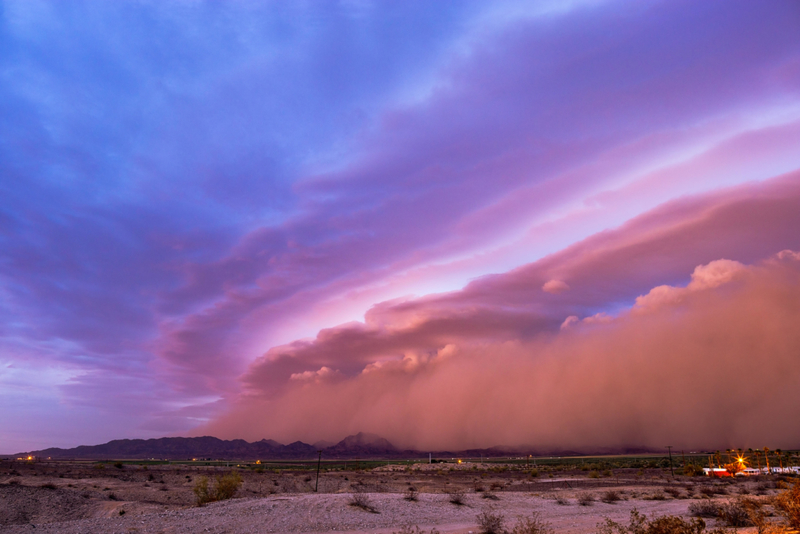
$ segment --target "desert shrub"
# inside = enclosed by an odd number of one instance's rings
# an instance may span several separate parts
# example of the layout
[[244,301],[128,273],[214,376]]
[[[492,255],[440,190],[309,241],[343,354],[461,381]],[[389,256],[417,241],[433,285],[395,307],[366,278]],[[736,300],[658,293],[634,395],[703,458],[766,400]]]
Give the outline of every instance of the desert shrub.
[[763,506],[763,502],[748,498],[743,498],[741,501],[746,509],[750,521],[756,528],[757,534],[765,534],[771,532],[779,532],[782,530],[775,529],[773,524],[768,520],[768,516],[771,515]]
[[119,499],[118,498],[113,492],[108,494],[108,499],[111,500],[115,501]]
[[509,534],[553,534],[554,530],[549,523],[541,519],[539,512],[534,512],[528,517],[523,517],[519,518],[511,530]]
[[448,494],[448,501],[455,505],[460,506],[465,504],[465,495],[463,491],[459,490],[451,490]]
[[710,497],[714,495],[723,495],[728,494],[727,489],[721,486],[713,485],[715,486],[707,486],[701,487],[699,491],[703,494]]
[[600,477],[600,473],[598,471],[594,470],[592,470],[588,475],[589,478],[598,478]]
[[[401,528],[399,532],[394,532],[391,534],[427,534],[427,531],[421,530],[419,526],[414,526],[406,525]],[[440,534],[436,528],[432,528],[429,534]]]
[[740,500],[733,501],[723,504],[720,508],[719,516],[725,521],[728,526],[737,527],[743,527],[752,525],[748,508],[743,500],[739,499]]
[[499,497],[493,492],[485,492],[481,495],[483,499],[494,500],[499,500]]
[[417,490],[413,487],[409,487],[406,491],[403,497],[405,501],[413,502],[417,502],[418,500],[418,494]]
[[481,534],[505,534],[504,524],[506,520],[502,514],[488,510],[478,514],[477,519]]
[[[235,495],[242,483],[242,478],[238,472],[234,471],[225,475],[216,478],[216,482],[214,488],[209,488],[209,479],[203,476],[198,479],[193,489],[198,507],[210,502],[231,499]],[[161,489],[166,492],[166,487]]]
[[646,534],[701,534],[705,529],[705,522],[701,519],[694,519],[687,521],[680,517],[667,515],[658,517],[647,523]]
[[534,468],[529,471],[529,476],[533,478],[538,477],[539,475],[539,470]]
[[[631,512],[628,526],[618,523],[606,518],[603,523],[598,524],[597,529],[598,534],[699,534],[705,531],[705,522],[701,519],[695,519],[687,521],[678,516],[661,516],[649,521],[645,515],[640,513],[634,508]],[[711,534],[730,534],[723,529],[714,529]]]
[[57,488],[55,484],[51,483],[46,483],[44,484],[43,484],[39,487],[46,489],[53,489],[53,490]]
[[366,493],[357,491],[357,492],[352,494],[350,499],[348,503],[350,505],[371,513],[379,513],[377,509],[373,504]]
[[121,462],[117,462],[113,464],[115,468],[119,469],[123,469],[123,464]]
[[555,498],[556,503],[560,505],[568,505],[569,503],[568,499],[558,494]]
[[683,468],[683,475],[688,476],[699,476],[703,474],[702,467],[696,464],[691,463],[687,463]]
[[602,502],[607,503],[612,503],[620,501],[621,499],[619,492],[615,490],[609,490],[604,492],[601,498]]
[[582,506],[590,506],[594,503],[595,499],[593,494],[585,492],[578,495],[578,503]]
[[629,525],[622,525],[607,518],[601,523],[597,524],[597,534],[645,534],[647,521],[646,516],[640,513],[635,507],[630,514]]
[[674,487],[669,487],[664,489],[664,493],[665,492],[674,498],[678,498],[680,494],[681,493],[679,489]]
[[602,476],[605,477],[611,477],[613,473],[612,472],[612,471],[607,469],[602,472]]
[[776,510],[787,522],[792,529],[800,530],[800,479],[794,483],[791,489],[780,493],[774,499],[773,504]]
[[224,500],[233,498],[242,483],[242,478],[238,472],[232,472],[217,479],[216,495],[218,500]]
[[710,500],[705,499],[698,502],[694,502],[689,505],[688,510],[690,514],[696,517],[718,517],[720,513],[720,506],[716,503]]

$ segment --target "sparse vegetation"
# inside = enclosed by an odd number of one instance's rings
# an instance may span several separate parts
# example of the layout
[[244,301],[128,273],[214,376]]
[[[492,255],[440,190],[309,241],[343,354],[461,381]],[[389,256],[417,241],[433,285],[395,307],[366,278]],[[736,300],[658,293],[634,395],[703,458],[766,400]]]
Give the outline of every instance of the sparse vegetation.
[[[700,534],[705,532],[705,522],[698,518],[688,521],[680,517],[667,515],[658,517],[649,521],[645,515],[633,509],[630,515],[629,525],[625,525],[615,522],[607,518],[597,526],[597,534]],[[713,534],[732,534],[732,532],[722,529],[715,529],[709,532]]]
[[209,489],[209,481],[208,477],[203,476],[198,479],[193,489],[196,496],[196,500],[198,507],[210,502],[230,499],[234,497],[242,483],[241,475],[235,471],[217,478],[215,486]]
[[[413,526],[407,525],[402,527],[400,531],[391,533],[394,534],[428,534],[428,531],[421,530],[419,526]],[[436,528],[432,528],[429,532],[429,534],[440,534]]]
[[409,487],[406,491],[403,498],[407,501],[412,502],[417,502],[418,500],[418,494],[417,490],[413,487]]
[[791,529],[800,530],[800,480],[796,480],[791,489],[784,491],[774,498],[774,506],[776,510],[787,522]]
[[538,512],[534,512],[528,517],[522,517],[518,519],[511,531],[511,534],[553,534],[554,530],[550,524],[542,519]]
[[718,517],[720,512],[720,506],[713,501],[704,499],[700,501],[691,503],[688,508],[690,514],[696,517],[706,517],[711,518]]
[[506,530],[505,525],[505,518],[503,514],[490,510],[486,510],[477,515],[477,520],[481,534],[553,534],[554,530],[549,523],[543,520],[538,512],[533,512],[529,517],[519,517],[510,530]]
[[465,493],[460,490],[452,490],[448,492],[448,501],[455,505],[460,506],[465,504]]
[[610,504],[620,501],[621,497],[618,491],[614,490],[605,491],[601,497],[602,502]]
[[377,509],[373,504],[366,493],[362,491],[357,491],[352,494],[348,503],[351,506],[359,508],[367,512],[374,513],[380,513]]
[[477,520],[481,534],[504,534],[505,532],[504,526],[505,522],[504,516],[491,510],[486,510],[477,515]]
[[726,523],[728,526],[735,527],[740,527],[749,526],[753,524],[750,518],[750,514],[746,502],[740,498],[734,501],[727,502],[721,505],[719,515]]
[[593,494],[585,492],[578,495],[578,503],[582,506],[591,506],[595,502],[595,498]]

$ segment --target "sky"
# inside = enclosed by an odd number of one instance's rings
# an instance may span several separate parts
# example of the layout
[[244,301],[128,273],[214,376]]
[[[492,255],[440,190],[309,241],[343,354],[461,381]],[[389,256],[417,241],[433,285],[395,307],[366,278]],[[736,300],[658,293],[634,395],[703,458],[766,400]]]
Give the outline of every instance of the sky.
[[800,448],[796,418],[800,397],[800,9],[795,0],[667,1],[564,0],[478,2],[366,1],[259,2],[1,0],[0,13],[0,453],[101,443],[112,439],[207,435],[223,438],[334,441],[360,431],[377,433],[399,446],[433,449],[525,445],[543,450],[641,446]]

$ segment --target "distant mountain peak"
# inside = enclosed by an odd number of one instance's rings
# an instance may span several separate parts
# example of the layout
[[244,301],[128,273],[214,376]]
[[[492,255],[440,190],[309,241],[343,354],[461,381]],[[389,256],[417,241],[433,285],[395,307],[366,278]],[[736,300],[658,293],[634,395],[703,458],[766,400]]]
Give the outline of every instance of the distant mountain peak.
[[395,451],[398,449],[387,440],[375,434],[360,432],[357,434],[348,436],[332,447],[330,448],[339,451],[363,450],[368,451]]

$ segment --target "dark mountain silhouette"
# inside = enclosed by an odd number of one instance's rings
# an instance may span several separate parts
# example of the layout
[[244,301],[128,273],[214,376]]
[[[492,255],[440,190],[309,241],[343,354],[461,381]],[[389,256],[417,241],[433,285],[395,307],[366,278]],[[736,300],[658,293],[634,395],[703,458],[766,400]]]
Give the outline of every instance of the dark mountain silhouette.
[[[396,455],[401,452],[387,440],[374,434],[364,433],[360,433],[346,437],[335,445],[324,449],[325,456],[340,457],[360,457],[364,458],[371,457],[391,457]],[[419,455],[418,451],[407,451],[410,452],[415,452]]]
[[[252,443],[241,439],[225,440],[209,436],[187,438],[181,437],[172,437],[153,439],[130,439],[114,440],[104,444],[92,446],[81,446],[69,449],[53,448],[22,453],[17,456],[31,455],[41,458],[66,459],[158,459],[181,460],[194,459],[235,460],[284,460],[317,459],[318,451],[322,451],[322,457],[329,459],[364,459],[417,458],[428,457],[429,453],[439,458],[458,457],[463,458],[525,456],[529,454],[567,456],[579,455],[576,451],[553,451],[545,453],[525,448],[494,447],[485,449],[474,449],[458,451],[433,451],[401,450],[385,439],[374,434],[359,433],[347,437],[334,445],[321,441],[313,445],[297,441],[287,445],[271,440],[263,439]],[[642,448],[627,448],[614,451],[603,449],[602,454],[652,452]]]
[[181,459],[202,458],[225,459],[259,459],[263,458],[284,459],[310,458],[316,454],[317,449],[300,441],[285,446],[273,440],[262,440],[251,443],[241,439],[231,440],[223,440],[208,436],[189,438],[175,437],[143,440],[135,439],[114,440],[104,444],[92,446],[81,446],[70,449],[51,448],[27,453],[38,457],[86,459],[116,458],[121,459]]

